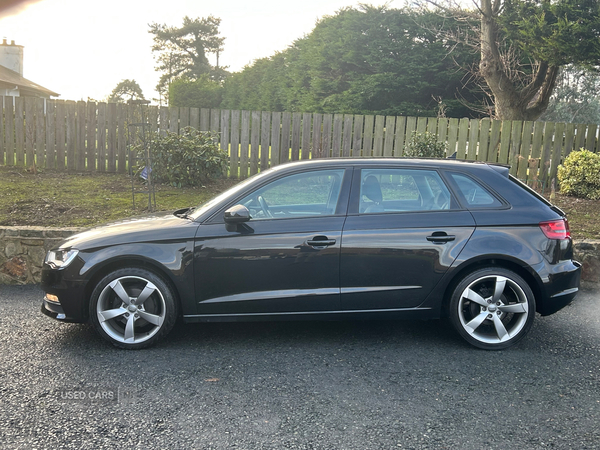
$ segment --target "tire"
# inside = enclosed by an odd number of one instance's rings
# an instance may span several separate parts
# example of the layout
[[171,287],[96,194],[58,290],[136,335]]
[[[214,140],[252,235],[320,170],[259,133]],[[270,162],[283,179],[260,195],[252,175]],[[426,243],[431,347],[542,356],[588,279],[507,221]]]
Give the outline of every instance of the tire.
[[460,335],[473,346],[488,350],[500,350],[510,347],[525,337],[531,328],[535,315],[535,300],[532,290],[525,280],[517,274],[507,269],[496,267],[492,267],[474,271],[463,278],[454,289],[449,306],[449,314],[451,322]]
[[90,303],[90,315],[92,323],[102,337],[117,347],[127,349],[138,349],[150,347],[169,333],[175,324],[177,317],[177,303],[175,295],[170,286],[160,277],[154,273],[144,269],[136,268],[123,268],[109,274],[100,281],[93,290]]

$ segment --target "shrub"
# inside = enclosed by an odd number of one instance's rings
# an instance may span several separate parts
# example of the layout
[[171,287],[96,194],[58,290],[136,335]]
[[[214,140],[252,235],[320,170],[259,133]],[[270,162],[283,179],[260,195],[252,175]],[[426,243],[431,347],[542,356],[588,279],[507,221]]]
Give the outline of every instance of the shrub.
[[596,200],[600,199],[600,154],[593,153],[587,150],[582,149],[579,151],[575,151],[569,154],[562,165],[558,166],[558,179],[560,183],[560,192],[567,195]]
[[446,142],[439,142],[436,135],[429,132],[419,133],[414,131],[411,137],[407,144],[404,156],[411,157],[441,158],[445,157],[447,146]]
[[[154,181],[171,184],[176,187],[201,185],[211,178],[218,178],[226,173],[228,165],[228,154],[219,148],[217,143],[218,133],[212,132],[202,132],[190,127],[186,127],[179,133],[168,132],[163,136],[154,133],[150,146],[150,151],[152,159],[152,177]],[[141,151],[139,145],[136,150]]]

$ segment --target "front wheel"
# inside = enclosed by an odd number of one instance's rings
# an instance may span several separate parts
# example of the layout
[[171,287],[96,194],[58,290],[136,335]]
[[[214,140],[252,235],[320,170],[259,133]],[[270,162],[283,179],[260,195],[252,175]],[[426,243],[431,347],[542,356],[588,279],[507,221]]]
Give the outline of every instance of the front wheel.
[[535,299],[531,289],[525,280],[517,274],[507,269],[491,267],[475,271],[468,275],[460,281],[454,290],[450,301],[449,310],[450,319],[453,325],[462,337],[471,344],[482,349],[495,350],[503,349],[511,346],[523,338],[531,328],[535,315]]
[[163,337],[172,329],[177,317],[177,305],[173,291],[164,280],[152,272],[138,268],[127,268],[114,271],[102,279],[96,286],[91,296],[90,309],[90,316],[95,327],[102,337],[118,347],[128,349],[138,349],[150,346]]

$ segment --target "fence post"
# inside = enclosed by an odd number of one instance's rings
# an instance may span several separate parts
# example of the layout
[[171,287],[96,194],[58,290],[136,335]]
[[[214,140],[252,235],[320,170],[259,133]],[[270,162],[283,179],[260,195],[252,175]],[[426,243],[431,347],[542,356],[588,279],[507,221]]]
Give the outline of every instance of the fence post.
[[230,157],[230,178],[240,178],[240,173],[238,165],[240,147],[240,111],[231,111],[231,136],[230,140],[231,144]]
[[301,152],[301,156],[300,154],[302,160],[310,159],[311,155],[311,138],[312,118],[312,114],[308,113],[304,113],[302,116],[302,129]]
[[250,121],[251,111],[242,111],[241,128],[241,133],[240,160],[240,178],[244,179],[248,177],[248,163],[249,143]]
[[363,127],[364,115],[354,115],[354,129],[352,145],[352,157],[358,157],[362,156],[362,145]]
[[24,123],[25,127],[25,160],[26,166],[30,168],[35,165],[35,155],[34,151],[35,133],[35,107],[36,99],[32,97],[24,97],[25,113]]
[[51,169],[55,168],[56,158],[56,102],[53,100],[47,100],[46,103],[46,167]]
[[261,115],[260,111],[253,111],[251,117],[251,132],[250,155],[250,175],[258,174],[259,143],[260,139],[260,123]]
[[322,114],[315,113],[313,116],[312,146],[312,158],[322,158],[323,151],[322,144],[322,120],[323,118]]
[[277,112],[272,113],[271,136],[271,167],[277,166],[280,162],[280,152],[281,150],[280,146],[281,138],[281,113]]
[[265,170],[269,167],[270,155],[270,136],[271,132],[270,128],[271,124],[270,125],[271,113],[264,111],[262,112],[261,127],[260,150],[260,167],[261,171]]
[[351,156],[352,136],[353,122],[354,116],[350,114],[346,114],[344,117],[343,133],[342,140],[342,156],[347,157]]

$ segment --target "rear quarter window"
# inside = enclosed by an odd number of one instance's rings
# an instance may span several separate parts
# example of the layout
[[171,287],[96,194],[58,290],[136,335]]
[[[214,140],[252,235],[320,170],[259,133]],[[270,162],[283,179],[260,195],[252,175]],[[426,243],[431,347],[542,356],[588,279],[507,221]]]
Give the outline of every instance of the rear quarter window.
[[449,173],[463,197],[466,204],[469,208],[491,208],[502,207],[503,205],[490,191],[477,181],[467,175],[456,173]]

